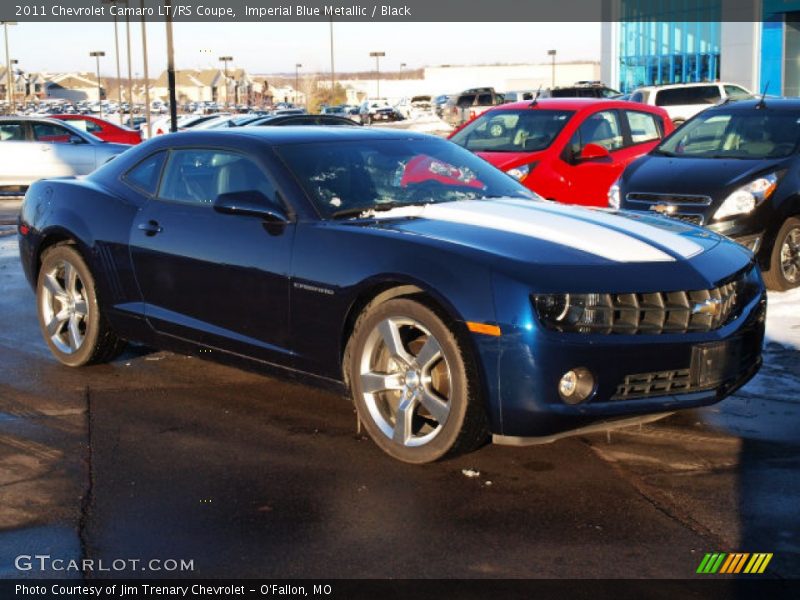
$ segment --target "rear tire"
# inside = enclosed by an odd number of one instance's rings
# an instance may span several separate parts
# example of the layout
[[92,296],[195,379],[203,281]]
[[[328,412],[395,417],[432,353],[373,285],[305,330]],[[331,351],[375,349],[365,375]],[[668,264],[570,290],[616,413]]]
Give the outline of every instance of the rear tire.
[[120,354],[126,343],[116,335],[109,325],[98,300],[94,278],[79,252],[71,245],[61,244],[48,249],[44,252],[37,282],[37,310],[41,332],[53,355],[63,364],[73,367],[108,361]]
[[401,461],[414,464],[430,463],[449,455],[471,451],[484,442],[488,434],[486,415],[479,397],[479,385],[467,351],[444,321],[430,308],[414,300],[398,298],[366,308],[357,321],[345,353],[344,365],[359,418],[372,439],[384,452]]
[[770,254],[770,269],[762,274],[768,289],[778,291],[785,291],[800,286],[800,218],[792,217],[786,220],[776,236],[774,244]]

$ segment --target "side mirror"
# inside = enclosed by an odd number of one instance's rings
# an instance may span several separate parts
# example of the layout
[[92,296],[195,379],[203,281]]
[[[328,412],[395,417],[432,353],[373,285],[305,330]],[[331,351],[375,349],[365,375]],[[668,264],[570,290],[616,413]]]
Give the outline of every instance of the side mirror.
[[289,219],[285,212],[268,199],[264,194],[256,190],[249,191],[233,192],[221,194],[213,201],[214,210],[223,214],[240,215],[258,217],[266,221],[277,223],[288,223]]
[[68,143],[71,144],[81,144],[85,143],[83,139],[79,136],[74,134],[71,134],[68,139]]
[[591,160],[606,159],[610,158],[610,153],[606,148],[600,145],[592,143],[588,143],[581,150],[577,157],[578,160]]

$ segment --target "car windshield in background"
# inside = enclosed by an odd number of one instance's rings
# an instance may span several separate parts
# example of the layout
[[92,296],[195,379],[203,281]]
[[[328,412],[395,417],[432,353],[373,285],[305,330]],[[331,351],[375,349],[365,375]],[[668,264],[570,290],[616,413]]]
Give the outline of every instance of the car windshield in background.
[[800,112],[790,112],[762,110],[753,110],[752,112],[738,111],[704,113],[687,123],[657,148],[654,153],[668,156],[694,158],[766,159],[787,157],[795,152],[800,136]]
[[543,150],[550,145],[573,115],[574,111],[521,109],[519,110],[495,110],[484,113],[453,136],[451,141],[473,152],[527,152]]
[[354,216],[373,210],[385,210],[398,207],[470,199],[505,197],[532,199],[536,197],[531,191],[475,155],[444,140],[363,140],[333,144],[307,144],[289,145],[278,148],[278,152],[299,181],[322,215],[327,218]]

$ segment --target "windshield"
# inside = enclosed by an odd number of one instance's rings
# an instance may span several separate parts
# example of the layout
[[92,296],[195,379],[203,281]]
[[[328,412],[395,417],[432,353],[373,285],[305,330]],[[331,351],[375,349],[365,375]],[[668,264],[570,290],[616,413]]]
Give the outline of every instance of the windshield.
[[574,113],[573,111],[532,109],[520,109],[518,110],[495,110],[484,113],[463,128],[452,137],[451,141],[471,151],[502,152],[529,152],[542,150],[548,147],[558,135]]
[[396,140],[364,140],[330,143],[301,144],[278,147],[278,152],[323,216],[329,218],[356,216],[363,212],[413,205],[495,197],[536,198],[535,194],[504,173],[496,169],[480,158],[444,140]]
[[700,158],[762,159],[787,157],[794,152],[800,139],[800,112],[771,112],[767,109],[748,111],[738,111],[722,112],[718,110],[701,114],[686,124],[658,146],[654,153],[677,157]]

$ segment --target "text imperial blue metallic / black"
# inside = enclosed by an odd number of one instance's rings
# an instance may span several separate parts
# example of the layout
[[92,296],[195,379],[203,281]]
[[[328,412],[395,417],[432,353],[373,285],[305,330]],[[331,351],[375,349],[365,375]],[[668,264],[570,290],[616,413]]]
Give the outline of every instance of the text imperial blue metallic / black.
[[511,178],[455,144],[426,135],[356,128],[244,128],[166,135],[129,150],[84,179],[42,180],[28,189],[19,224],[21,257],[26,275],[35,289],[42,334],[55,357],[71,367],[114,358],[127,340],[254,365],[350,393],[366,430],[383,450],[401,460],[418,464],[477,447],[492,435],[495,442],[519,444],[550,440],[569,432],[716,402],[748,381],[760,366],[766,304],[762,279],[750,251],[710,231],[661,217],[575,208],[543,201]]

